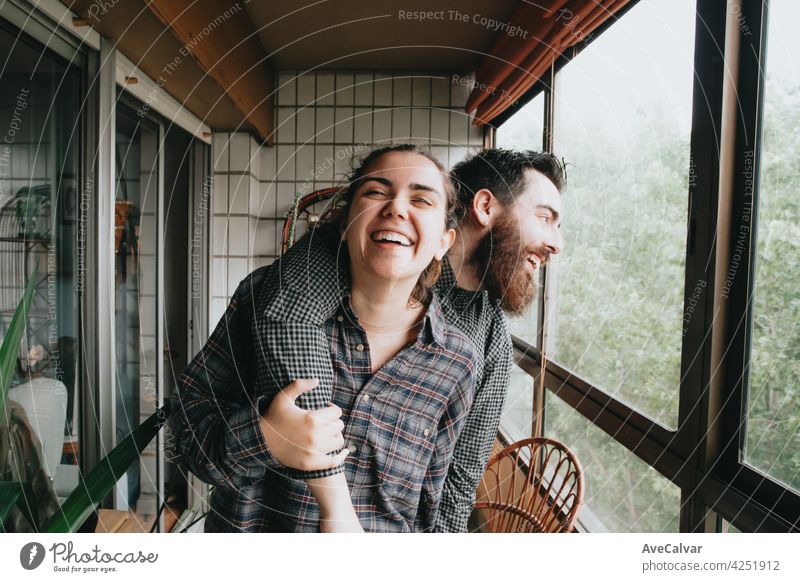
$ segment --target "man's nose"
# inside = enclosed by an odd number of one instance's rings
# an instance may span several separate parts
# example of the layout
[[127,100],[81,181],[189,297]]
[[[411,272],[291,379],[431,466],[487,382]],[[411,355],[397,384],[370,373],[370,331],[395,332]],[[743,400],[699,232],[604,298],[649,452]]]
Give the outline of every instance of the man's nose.
[[555,228],[551,232],[545,241],[545,245],[547,249],[550,254],[556,254],[560,253],[563,246],[563,238],[561,233],[559,229]]

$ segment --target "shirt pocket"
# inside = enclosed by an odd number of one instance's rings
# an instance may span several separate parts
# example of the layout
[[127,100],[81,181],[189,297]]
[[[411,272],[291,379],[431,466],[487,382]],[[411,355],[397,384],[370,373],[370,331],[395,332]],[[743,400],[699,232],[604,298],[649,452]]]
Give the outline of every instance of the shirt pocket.
[[396,508],[413,519],[420,500],[422,485],[434,451],[436,431],[435,421],[418,412],[398,409],[390,402],[375,404],[373,414],[376,421],[370,430],[381,496],[389,499]]

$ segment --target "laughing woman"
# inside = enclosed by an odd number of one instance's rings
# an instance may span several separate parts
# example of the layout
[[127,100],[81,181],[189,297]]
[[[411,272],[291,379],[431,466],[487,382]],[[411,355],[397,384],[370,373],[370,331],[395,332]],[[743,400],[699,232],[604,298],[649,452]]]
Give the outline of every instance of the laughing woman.
[[[446,171],[430,154],[414,146],[402,145],[375,151],[364,160],[343,191],[340,219],[309,234],[340,246],[340,258],[349,272],[349,281],[339,287],[337,312],[319,316],[317,290],[305,285],[312,263],[300,269],[277,262],[252,274],[238,289],[224,317],[242,317],[241,301],[252,301],[254,376],[241,369],[242,378],[216,378],[208,383],[221,389],[205,392],[184,373],[180,381],[173,424],[178,450],[189,470],[215,486],[205,531],[379,531],[422,531],[431,529],[456,441],[474,396],[476,379],[474,343],[445,320],[439,301],[430,289],[440,273],[440,261],[454,241],[454,192]],[[192,364],[201,366],[205,351],[234,340],[216,332]],[[343,449],[340,454],[311,462],[304,449]],[[290,404],[296,396],[303,411]]]

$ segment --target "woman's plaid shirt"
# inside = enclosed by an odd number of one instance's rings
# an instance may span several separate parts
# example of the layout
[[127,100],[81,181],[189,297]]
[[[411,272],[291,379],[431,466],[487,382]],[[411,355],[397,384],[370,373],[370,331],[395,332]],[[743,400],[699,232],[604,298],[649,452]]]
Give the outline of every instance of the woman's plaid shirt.
[[[316,362],[337,343],[330,328],[307,324],[320,314],[332,314],[344,308],[341,299],[347,283],[337,268],[335,254],[336,242],[321,236],[306,236],[275,264],[256,270],[241,283],[228,308],[206,345],[179,378],[172,426],[174,443],[188,468],[206,482],[217,485],[206,527],[210,531],[263,531],[316,529],[314,513],[304,483],[287,477],[292,473],[272,459],[257,422],[274,394],[264,390],[264,376],[259,382],[255,354],[266,345],[263,328],[254,325],[265,312],[257,299],[266,286],[279,285],[289,302],[282,305],[285,322],[296,321],[301,326],[293,330],[292,353],[317,354]],[[476,385],[472,406],[463,422],[451,415],[447,434],[450,441],[458,437],[448,454],[446,447],[436,445],[435,461],[449,465],[441,488],[435,476],[441,467],[425,474],[425,483],[401,490],[416,496],[412,501],[388,502],[397,484],[390,485],[375,464],[380,455],[362,451],[351,455],[344,468],[364,524],[372,530],[465,531],[477,487],[496,433],[511,367],[511,341],[500,309],[483,294],[457,289],[452,271],[447,267],[437,286],[440,313],[470,341]],[[344,384],[338,374],[349,367],[338,362],[335,401],[346,411],[343,385],[370,390],[370,381],[355,382],[353,369]],[[296,502],[285,507],[297,509],[288,513],[302,518],[276,518],[269,508],[278,506],[294,495]],[[305,293],[295,293],[288,281],[301,282],[304,289],[314,289],[313,300]],[[385,454],[404,433],[393,435],[383,447]],[[364,503],[356,487],[380,500]],[[400,459],[398,465],[408,468],[422,463]],[[425,377],[438,372],[439,363],[427,369]],[[297,297],[306,297],[307,303],[299,312]],[[408,480],[420,475],[418,469],[402,478]],[[277,375],[296,373],[289,367]],[[441,433],[428,428],[430,437]],[[358,417],[348,413],[351,424]],[[310,377],[306,372],[293,377]]]

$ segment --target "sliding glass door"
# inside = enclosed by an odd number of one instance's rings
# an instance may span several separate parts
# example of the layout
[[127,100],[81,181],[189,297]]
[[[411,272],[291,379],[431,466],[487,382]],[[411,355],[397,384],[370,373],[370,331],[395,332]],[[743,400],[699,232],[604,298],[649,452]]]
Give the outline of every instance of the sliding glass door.
[[[34,454],[33,447],[22,463],[11,463],[12,455],[0,461],[0,480],[37,480],[41,520],[54,513],[58,503],[79,483],[81,387],[84,383],[80,370],[82,344],[80,300],[86,276],[83,252],[86,240],[85,206],[80,196],[82,123],[84,116],[84,53],[73,53],[71,62],[4,21],[0,21],[0,49],[4,62],[0,70],[0,339],[5,335],[28,279],[36,280],[28,322],[14,370],[8,400],[15,429],[41,443],[41,454]],[[25,530],[24,520],[12,518],[5,525],[15,531]]]

